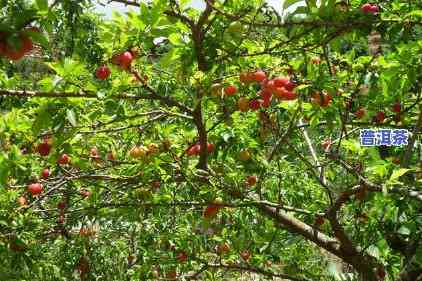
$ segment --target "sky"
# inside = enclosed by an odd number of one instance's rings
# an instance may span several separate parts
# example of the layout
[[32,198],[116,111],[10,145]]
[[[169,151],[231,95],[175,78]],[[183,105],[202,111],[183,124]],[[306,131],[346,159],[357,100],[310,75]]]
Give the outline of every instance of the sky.
[[[112,2],[112,3],[106,5],[106,7],[103,6],[99,4],[96,5],[97,12],[98,11],[106,15],[106,17],[110,17],[112,13],[113,10],[118,11],[124,13],[122,12],[128,11],[128,7],[121,3]],[[192,0],[191,2],[191,6],[198,9],[204,9],[206,3],[202,0]],[[282,6],[283,0],[267,0],[267,2],[277,10],[280,11]],[[102,0],[100,1],[107,4],[107,0]]]

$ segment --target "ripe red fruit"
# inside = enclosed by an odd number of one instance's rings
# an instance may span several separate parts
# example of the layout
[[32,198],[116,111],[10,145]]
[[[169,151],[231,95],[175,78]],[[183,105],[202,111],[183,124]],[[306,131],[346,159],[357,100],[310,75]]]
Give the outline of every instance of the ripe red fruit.
[[252,110],[258,110],[261,106],[261,102],[258,100],[253,100],[249,101],[249,108]]
[[105,80],[110,76],[111,72],[109,68],[105,65],[101,66],[96,70],[96,75],[97,79],[101,80]]
[[398,102],[394,104],[392,108],[392,111],[396,113],[400,113],[401,111],[401,104],[402,103]]
[[126,51],[122,53],[119,58],[119,64],[124,67],[130,65],[133,59],[133,56],[131,52],[127,51]]
[[364,108],[359,108],[355,113],[355,117],[358,119],[362,119],[365,115],[366,112]]
[[196,145],[193,145],[187,149],[186,153],[188,156],[192,156],[197,155],[200,153],[200,145],[198,144],[194,144]]
[[375,122],[379,123],[383,123],[383,122],[385,119],[385,113],[381,111],[380,111],[378,112],[377,112],[374,118],[375,120]]
[[383,281],[384,280],[386,276],[386,272],[384,267],[382,266],[381,266],[377,268],[377,273],[379,280]]
[[277,77],[271,80],[273,81],[275,87],[285,87],[290,82],[289,78],[285,77]]
[[260,70],[258,70],[252,74],[252,76],[253,80],[257,82],[261,82],[265,80],[266,79],[266,75],[264,71]]
[[6,44],[5,52],[4,53],[5,55],[8,59],[16,61],[21,59],[25,54],[25,51],[23,45],[18,49],[17,50],[14,46],[10,46],[9,44]]
[[100,159],[100,155],[97,148],[96,147],[92,147],[90,151],[90,157],[98,159],[99,157]]
[[166,279],[172,280],[176,280],[177,276],[177,274],[176,270],[171,270],[167,272],[166,275]]
[[92,194],[89,190],[83,189],[80,191],[81,196],[85,198],[87,198],[91,196]]
[[257,182],[257,177],[255,176],[248,176],[246,180],[248,186],[254,186]]
[[322,216],[317,216],[315,219],[315,224],[316,226],[320,226],[323,225],[325,220],[324,219]]
[[65,209],[66,207],[66,203],[63,201],[62,201],[58,203],[57,208],[61,210]]
[[40,194],[41,192],[42,194],[43,189],[43,185],[39,183],[33,183],[27,186],[29,187],[27,188],[28,192],[32,194],[34,196],[36,196]]
[[332,144],[332,141],[329,139],[326,139],[322,144],[322,146],[327,153],[331,148]]
[[296,93],[290,91],[286,91],[281,98],[283,100],[294,100],[298,98]]
[[369,12],[373,14],[379,13],[379,6],[375,4],[372,4],[370,9]]
[[213,152],[215,147],[214,144],[210,143],[207,144],[207,149],[208,153],[212,153]]
[[327,107],[331,101],[332,99],[330,95],[326,93],[323,93],[317,92],[312,95],[311,99],[313,103],[318,105],[322,107]]
[[230,247],[228,243],[218,244],[216,251],[217,249],[217,253],[221,255],[224,254],[228,253],[230,251]]
[[62,154],[59,158],[57,162],[58,164],[63,165],[68,164],[70,161],[70,156],[66,154]]
[[243,250],[240,254],[240,255],[245,262],[248,262],[250,259],[251,255],[249,251],[247,250]]
[[41,174],[42,178],[46,179],[50,176],[50,172],[48,168],[44,168],[46,169],[43,169]]
[[152,187],[155,189],[159,189],[161,185],[161,182],[157,180],[152,182]]
[[361,6],[361,11],[364,13],[370,13],[372,9],[372,4],[368,3],[365,4]]
[[296,84],[289,80],[288,82],[284,87],[285,89],[289,91],[293,91],[293,90],[296,86]]
[[182,251],[180,252],[178,252],[176,256],[176,258],[179,263],[183,263],[187,262],[188,258],[188,256],[186,252]]
[[107,160],[110,161],[114,161],[116,160],[115,155],[112,151],[109,151],[107,154]]
[[235,95],[237,91],[237,87],[233,85],[228,85],[230,86],[227,86],[224,90],[225,95],[230,96],[234,95],[234,93]]
[[26,35],[21,35],[20,37],[21,39],[22,49],[24,53],[30,52],[33,48],[33,43],[31,39]]
[[221,207],[215,204],[209,204],[205,209],[203,213],[203,217],[206,219],[211,219],[209,218],[215,217],[218,212],[218,211],[220,208]]
[[58,224],[64,224],[65,220],[65,218],[63,214],[61,214],[58,219]]
[[38,146],[36,147],[36,151],[42,156],[48,156],[50,152],[51,148],[51,146],[46,142],[45,142],[38,144]]

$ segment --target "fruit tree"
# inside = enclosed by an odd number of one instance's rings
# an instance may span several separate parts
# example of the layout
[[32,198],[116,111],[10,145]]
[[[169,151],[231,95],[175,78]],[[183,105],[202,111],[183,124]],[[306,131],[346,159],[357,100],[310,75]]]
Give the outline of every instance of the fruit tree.
[[[250,0],[214,0],[194,1],[174,0],[112,0],[99,2],[88,0],[15,0],[2,1],[0,23],[0,280],[286,280],[375,280],[422,281],[422,2],[402,0],[364,2],[360,0],[290,0],[278,1]],[[127,8],[125,13],[113,12],[111,16],[99,15],[96,5],[102,5],[111,12],[115,4]]]

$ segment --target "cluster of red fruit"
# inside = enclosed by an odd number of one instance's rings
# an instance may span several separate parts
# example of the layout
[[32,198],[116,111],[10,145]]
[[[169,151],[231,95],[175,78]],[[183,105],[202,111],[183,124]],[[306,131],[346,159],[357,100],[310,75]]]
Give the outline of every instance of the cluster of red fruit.
[[[402,107],[400,102],[396,102],[392,107],[392,112],[396,113],[394,120],[397,123],[401,121],[402,114]],[[383,123],[386,117],[386,115],[384,111],[378,111],[373,117],[372,121],[379,124]],[[361,107],[359,108],[358,108],[354,114],[357,119],[361,119],[365,118],[366,112],[365,108]]]
[[[132,62],[137,56],[137,50],[134,48],[131,49],[115,55],[111,58],[111,63],[117,66],[123,70],[129,70]],[[96,77],[100,80],[105,80],[110,76],[111,72],[110,68],[106,65],[101,65],[96,71]]]
[[367,3],[361,6],[361,10],[362,12],[367,14],[368,13],[375,14],[379,13],[379,6],[376,4]]
[[[196,156],[200,154],[201,149],[201,145],[197,143],[191,146],[186,150],[186,154],[189,156]],[[207,143],[207,149],[208,153],[212,153],[213,152],[215,148],[214,144],[210,143]]]
[[[244,97],[240,97],[237,103],[239,110],[243,112],[250,110],[257,110],[262,107],[269,108],[273,96],[281,100],[293,100],[297,99],[297,94],[293,92],[293,91],[296,86],[288,77],[277,77],[270,79],[268,78],[266,73],[262,70],[257,70],[253,72],[240,73],[240,82],[246,85],[252,83],[260,83],[261,90],[257,93],[258,97],[250,100]],[[227,96],[231,96],[237,93],[237,89],[235,85],[230,85],[224,88],[224,94]]]
[[0,56],[4,56],[11,60],[15,61],[19,60],[24,56],[33,49],[33,43],[31,39],[28,35],[28,32],[38,32],[37,28],[30,28],[19,32],[18,37],[18,42],[17,46],[11,45],[8,39],[13,35],[11,33],[5,32],[0,32]]

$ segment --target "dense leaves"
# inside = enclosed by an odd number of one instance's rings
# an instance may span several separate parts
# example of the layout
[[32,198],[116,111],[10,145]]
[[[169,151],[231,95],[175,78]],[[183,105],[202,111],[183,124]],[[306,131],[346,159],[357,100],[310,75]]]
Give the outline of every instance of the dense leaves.
[[[97,14],[91,1],[3,1],[0,22],[0,280],[239,280],[241,275],[269,280],[276,277],[287,280],[391,280],[412,281],[422,279],[422,188],[421,146],[422,118],[422,3],[398,0],[367,3],[360,1],[283,1],[283,14],[261,0],[204,1],[204,9],[193,9],[187,1],[156,0],[147,3],[129,0],[114,1],[131,7],[125,16],[116,12],[109,19]],[[409,133],[408,143],[400,146],[365,147],[359,144],[359,129],[406,129]]]

